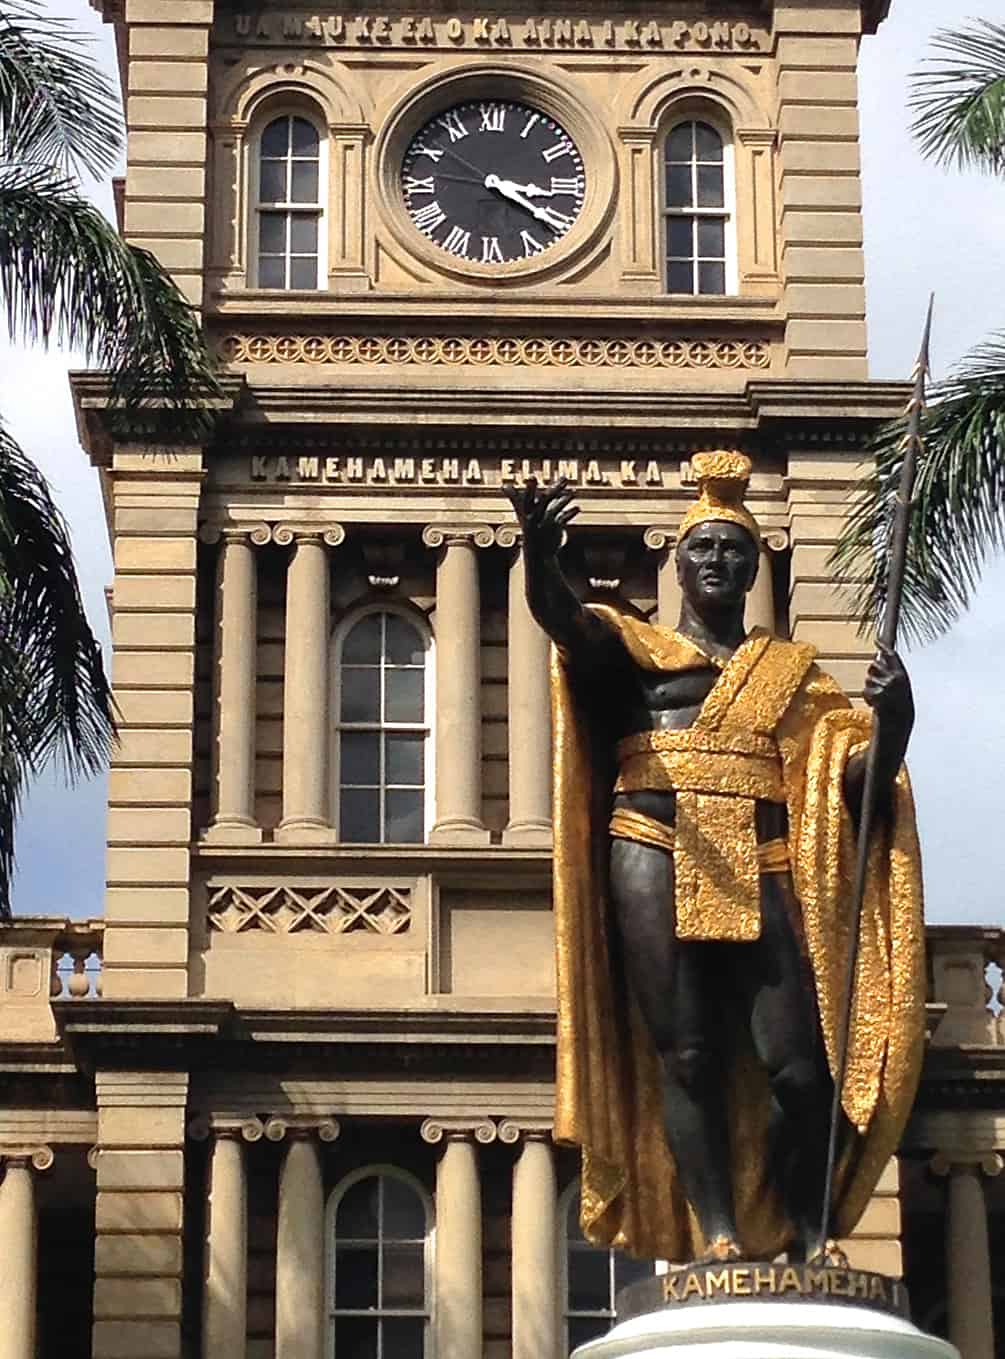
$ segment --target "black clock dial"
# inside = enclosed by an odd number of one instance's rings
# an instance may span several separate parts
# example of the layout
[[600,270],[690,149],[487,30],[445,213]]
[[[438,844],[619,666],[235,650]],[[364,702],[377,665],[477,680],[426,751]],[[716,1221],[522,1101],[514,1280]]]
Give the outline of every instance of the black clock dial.
[[582,156],[568,133],[551,117],[527,105],[510,100],[474,100],[454,106],[429,121],[412,140],[402,161],[401,190],[406,209],[414,225],[437,246],[457,258],[488,267],[533,258],[551,247],[573,227],[583,207],[586,183]]

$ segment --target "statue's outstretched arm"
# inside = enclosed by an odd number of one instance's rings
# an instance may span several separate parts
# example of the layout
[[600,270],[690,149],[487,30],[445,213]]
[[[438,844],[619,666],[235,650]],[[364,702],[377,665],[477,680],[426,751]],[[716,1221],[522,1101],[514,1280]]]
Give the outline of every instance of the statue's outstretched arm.
[[573,660],[588,659],[591,652],[621,649],[613,632],[595,615],[585,608],[562,573],[557,559],[565,527],[579,512],[565,478],[546,488],[540,488],[534,478],[529,478],[522,487],[505,488],[521,527],[528,604],[536,621]]
[[[895,651],[881,645],[867,673],[863,694],[866,702],[873,709],[878,727],[879,739],[877,778],[877,809],[883,817],[889,817],[892,809],[892,790],[894,781],[904,759],[914,722],[915,711],[910,680],[902,661]],[[852,757],[845,772],[844,789],[846,804],[857,822],[862,800],[866,758],[863,753]]]

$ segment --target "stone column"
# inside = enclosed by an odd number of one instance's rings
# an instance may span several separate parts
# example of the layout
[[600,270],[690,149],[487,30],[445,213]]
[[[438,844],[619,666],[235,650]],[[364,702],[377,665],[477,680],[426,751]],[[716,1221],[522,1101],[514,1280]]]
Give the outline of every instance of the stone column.
[[309,1131],[297,1130],[291,1133],[291,1140],[281,1169],[279,1188],[276,1282],[276,1359],[322,1359],[325,1329],[324,1298],[324,1194],[319,1146]]
[[756,626],[775,634],[775,608],[770,551],[766,544],[762,544],[758,572],[747,598],[744,620],[748,632]]
[[436,1241],[435,1274],[436,1320],[435,1352],[438,1359],[481,1359],[483,1350],[482,1297],[482,1216],[477,1144],[491,1142],[496,1136],[495,1125],[488,1121],[473,1125],[459,1120],[455,1126],[451,1120],[427,1120],[420,1131],[424,1140],[435,1144],[445,1139],[444,1149],[436,1170]]
[[[215,814],[204,838],[211,843],[258,843],[263,835],[254,818],[257,649],[257,573],[254,546],[269,541],[269,530],[264,527],[252,531],[223,529],[218,560],[216,602],[214,752]],[[204,537],[214,536],[212,529]]]
[[676,627],[679,620],[682,598],[681,589],[677,579],[675,553],[676,529],[654,525],[646,530],[643,537],[645,546],[657,553],[657,622],[663,626]]
[[210,1154],[206,1275],[204,1299],[204,1333],[203,1350],[206,1355],[226,1355],[230,1359],[244,1359],[246,1352],[247,1313],[247,1191],[243,1141],[238,1130],[216,1132]]
[[328,549],[344,541],[345,534],[340,525],[320,530],[297,529],[282,525],[272,533],[279,545],[294,545],[287,572],[284,666],[283,783],[283,817],[276,831],[276,841],[288,843],[314,843],[335,839],[329,817],[329,752],[331,743],[329,701],[330,582]]
[[[556,1177],[550,1132],[536,1131],[524,1134],[523,1144],[514,1169],[512,1213],[512,1315],[513,1359],[559,1359],[558,1233]],[[500,1126],[500,1139],[508,1140],[508,1123]]]
[[51,1165],[53,1157],[50,1148],[43,1148],[31,1153],[4,1156],[3,1180],[0,1184],[0,1250],[3,1254],[0,1275],[0,1359],[35,1359],[37,1284],[37,1218],[35,1200],[34,1171]]
[[997,1153],[975,1154],[964,1159],[951,1152],[937,1154],[932,1161],[933,1171],[948,1178],[946,1237],[948,1315],[949,1338],[964,1359],[994,1359],[995,1352],[992,1309],[991,1270],[986,1204],[981,1173],[996,1175],[1001,1172],[1003,1161]]
[[551,807],[552,746],[549,669],[550,640],[531,615],[525,592],[525,572],[519,530],[507,524],[496,531],[496,541],[505,548],[516,548],[509,572],[507,653],[508,659],[508,719],[509,819],[502,838],[504,844],[549,848],[552,834]]
[[449,526],[432,524],[423,531],[423,542],[429,547],[442,549],[437,569],[436,588],[436,710],[435,754],[436,816],[430,839],[440,843],[485,844],[490,837],[481,820],[482,780],[480,628],[480,598],[476,549],[494,544],[493,530],[483,526]]

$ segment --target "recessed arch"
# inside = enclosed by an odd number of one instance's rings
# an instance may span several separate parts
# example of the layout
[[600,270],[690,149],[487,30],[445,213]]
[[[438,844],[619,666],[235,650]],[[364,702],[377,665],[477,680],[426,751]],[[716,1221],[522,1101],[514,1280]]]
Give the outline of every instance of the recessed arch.
[[693,60],[668,69],[644,71],[630,86],[622,97],[623,121],[628,125],[657,129],[671,114],[669,106],[681,100],[704,102],[717,107],[733,127],[770,127],[767,116],[753,92],[741,77]]
[[355,90],[352,74],[334,62],[324,63],[313,58],[303,61],[291,61],[235,71],[223,82],[217,106],[217,118],[226,122],[248,123],[260,115],[263,104],[300,99],[314,103],[328,125],[363,125],[369,120],[362,96]]

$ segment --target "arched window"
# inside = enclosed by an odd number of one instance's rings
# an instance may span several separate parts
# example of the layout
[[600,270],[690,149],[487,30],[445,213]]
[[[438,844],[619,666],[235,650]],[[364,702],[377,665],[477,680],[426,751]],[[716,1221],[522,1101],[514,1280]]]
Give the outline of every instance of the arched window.
[[724,294],[732,288],[732,148],[709,122],[693,120],[676,124],[669,132],[665,145],[666,280],[668,293],[696,295]]
[[580,1206],[579,1181],[574,1181],[561,1196],[560,1209],[562,1213],[563,1309],[566,1353],[571,1353],[576,1347],[607,1332],[615,1322],[615,1296],[626,1285],[650,1276],[655,1272],[654,1262],[637,1260],[620,1251],[598,1247],[586,1241],[579,1226]]
[[425,839],[431,782],[428,772],[430,694],[429,689],[428,638],[414,620],[394,611],[371,611],[349,623],[337,648],[337,682],[339,722],[336,752],[339,840],[356,843],[420,843]]
[[431,1319],[432,1209],[428,1196],[413,1178],[392,1167],[370,1167],[348,1176],[333,1192],[329,1206],[327,1239],[330,1253],[328,1276],[329,1355],[337,1359],[424,1359]]
[[301,114],[287,113],[273,119],[263,129],[257,143],[257,168],[254,199],[257,221],[252,224],[255,244],[256,280],[258,287],[278,289],[318,289],[322,275],[323,239],[324,144],[316,124]]

